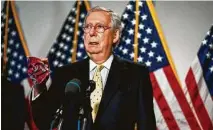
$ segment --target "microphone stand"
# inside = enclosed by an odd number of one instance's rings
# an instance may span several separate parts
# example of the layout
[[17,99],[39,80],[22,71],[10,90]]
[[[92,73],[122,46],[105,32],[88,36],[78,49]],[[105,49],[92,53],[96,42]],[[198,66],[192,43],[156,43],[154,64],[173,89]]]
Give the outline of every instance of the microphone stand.
[[83,107],[82,111],[80,110],[79,114],[80,116],[78,117],[81,117],[81,113],[83,115],[82,128],[81,130],[86,130],[87,125],[88,121],[89,114],[92,112],[92,108],[90,102],[90,96],[93,91],[94,91],[96,84],[93,80],[90,80],[89,82],[89,86],[86,91],[85,96]]

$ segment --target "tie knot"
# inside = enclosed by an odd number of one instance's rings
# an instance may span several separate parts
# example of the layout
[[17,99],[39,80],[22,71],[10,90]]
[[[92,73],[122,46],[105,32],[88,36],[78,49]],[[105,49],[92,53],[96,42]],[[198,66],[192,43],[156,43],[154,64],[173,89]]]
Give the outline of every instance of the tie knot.
[[97,71],[101,71],[104,67],[103,65],[97,65]]

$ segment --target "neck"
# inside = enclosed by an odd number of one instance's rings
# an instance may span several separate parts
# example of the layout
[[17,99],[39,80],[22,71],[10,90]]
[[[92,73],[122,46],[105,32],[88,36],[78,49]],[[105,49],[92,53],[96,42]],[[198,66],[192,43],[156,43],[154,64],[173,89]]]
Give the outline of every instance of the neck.
[[107,62],[107,60],[111,55],[112,54],[105,56],[103,56],[99,54],[92,54],[91,56],[90,54],[90,59],[97,64],[103,64],[106,60]]

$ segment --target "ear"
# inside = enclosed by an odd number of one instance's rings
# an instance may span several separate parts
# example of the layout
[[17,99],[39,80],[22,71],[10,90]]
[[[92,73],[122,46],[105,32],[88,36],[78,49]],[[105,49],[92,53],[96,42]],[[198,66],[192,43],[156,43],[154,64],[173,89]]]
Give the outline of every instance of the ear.
[[114,44],[118,43],[120,34],[120,32],[117,28],[114,32],[113,39],[113,44]]

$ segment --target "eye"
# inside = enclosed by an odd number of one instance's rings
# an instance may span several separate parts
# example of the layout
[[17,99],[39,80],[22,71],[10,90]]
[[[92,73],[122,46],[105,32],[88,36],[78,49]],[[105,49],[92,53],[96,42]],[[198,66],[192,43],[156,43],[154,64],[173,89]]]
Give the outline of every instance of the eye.
[[99,24],[95,27],[98,29],[104,29],[104,25]]
[[83,27],[86,29],[90,29],[92,26],[88,24]]

